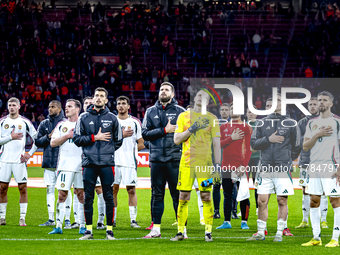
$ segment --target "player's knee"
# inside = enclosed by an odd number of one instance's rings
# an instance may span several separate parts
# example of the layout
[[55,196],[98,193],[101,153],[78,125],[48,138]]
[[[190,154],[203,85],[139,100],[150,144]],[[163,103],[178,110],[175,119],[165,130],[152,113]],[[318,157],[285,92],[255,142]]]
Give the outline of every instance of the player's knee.
[[0,194],[2,197],[7,195],[8,188],[2,185],[0,185]]
[[66,201],[68,194],[64,191],[59,191],[58,194],[58,201],[62,203]]
[[332,208],[336,208],[340,207],[340,198],[339,197],[333,198],[335,197],[330,197],[330,202],[332,206]]
[[277,200],[278,202],[278,206],[286,206],[287,204],[287,199],[282,198],[278,198]]
[[315,197],[311,197],[310,200],[310,207],[313,208],[318,208],[320,205],[320,198]]
[[201,192],[201,197],[202,201],[210,201],[211,197],[210,192]]
[[84,202],[84,192],[79,191],[78,190],[77,195],[79,202],[83,204]]
[[136,193],[135,190],[135,188],[131,188],[127,189],[127,192],[130,197],[134,197]]

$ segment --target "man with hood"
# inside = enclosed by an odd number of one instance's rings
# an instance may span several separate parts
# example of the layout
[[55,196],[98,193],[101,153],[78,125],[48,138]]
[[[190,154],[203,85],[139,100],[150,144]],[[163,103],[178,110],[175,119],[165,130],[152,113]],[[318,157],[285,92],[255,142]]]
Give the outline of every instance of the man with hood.
[[38,128],[37,134],[38,132],[37,138],[35,141],[35,145],[40,148],[43,148],[43,155],[42,168],[44,168],[44,183],[47,187],[47,205],[49,217],[48,221],[44,223],[38,226],[54,226],[55,224],[54,218],[55,200],[55,188],[57,180],[56,172],[57,160],[58,162],[59,147],[52,148],[50,145],[51,138],[54,130],[57,125],[60,121],[66,120],[63,113],[62,108],[60,101],[54,100],[49,103],[49,107],[48,109],[49,113],[48,118],[41,122]]
[[179,199],[179,192],[176,187],[177,186],[179,167],[181,156],[181,150],[182,146],[174,144],[174,131],[175,133],[177,119],[180,114],[186,110],[180,106],[174,98],[175,92],[174,86],[170,82],[165,82],[160,85],[159,98],[155,105],[147,109],[145,115],[142,125],[142,136],[145,141],[149,141],[150,156],[149,160],[151,163],[151,176],[152,196],[153,196],[151,208],[152,216],[154,225],[150,233],[143,238],[152,238],[161,237],[160,227],[161,223],[161,219],[164,211],[164,204],[165,186],[167,181],[173,203],[176,216]]

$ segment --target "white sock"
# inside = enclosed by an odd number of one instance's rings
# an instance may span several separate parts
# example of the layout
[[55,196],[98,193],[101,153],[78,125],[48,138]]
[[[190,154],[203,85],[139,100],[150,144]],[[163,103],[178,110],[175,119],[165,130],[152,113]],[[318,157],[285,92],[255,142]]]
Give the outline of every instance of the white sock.
[[200,191],[198,191],[200,190],[196,191],[198,198],[198,207],[200,216],[200,220],[204,219],[203,212],[203,205],[202,200],[200,195]]
[[78,198],[76,194],[74,194],[73,199],[73,209],[75,222],[79,223],[79,217],[81,213],[81,210],[78,208],[80,208],[80,204]]
[[332,239],[338,242],[340,231],[340,207],[338,207],[333,209],[334,211],[334,221],[333,234]]
[[58,227],[62,228],[63,220],[64,222],[65,212],[65,208],[66,202],[62,202],[64,203],[57,203],[57,212],[56,216],[57,220],[57,227]]
[[310,196],[308,195],[303,195],[302,204],[303,221],[308,223],[310,210]]
[[[131,222],[134,221],[136,221],[137,213],[137,206],[129,206],[130,218]],[[115,208],[117,208],[116,206]]]
[[321,217],[321,222],[327,221],[328,204],[328,197],[323,195],[321,197],[320,205],[319,209],[320,207]]
[[103,193],[102,193],[98,195],[97,206],[98,204],[98,223],[104,223],[105,211],[105,201],[103,197]]
[[116,222],[117,211],[117,207],[114,207],[114,222]]
[[78,218],[80,226],[81,227],[85,227],[85,221],[84,208],[84,204],[80,203],[78,205],[78,213],[79,211]]
[[277,222],[277,231],[276,236],[281,237],[282,237],[283,233],[283,229],[284,230],[287,223],[283,219],[279,219]]
[[1,218],[5,219],[6,215],[6,213],[7,203],[0,203],[0,218]]
[[320,213],[319,208],[310,208],[310,218],[313,231],[313,235],[315,240],[320,240],[321,233],[320,222]]
[[160,232],[160,227],[156,227],[154,226],[152,230],[157,231],[159,234]]
[[70,220],[71,211],[72,201],[72,194],[70,189],[68,192],[67,200],[66,198],[65,205],[65,220]]
[[49,219],[50,220],[54,221],[55,203],[55,186],[53,185],[47,185],[47,193],[46,197],[47,199],[47,205],[48,209]]
[[257,222],[258,231],[258,235],[263,236],[265,236],[266,222],[258,219]]
[[20,203],[20,217],[21,219],[25,219],[27,211],[27,207],[28,203]]

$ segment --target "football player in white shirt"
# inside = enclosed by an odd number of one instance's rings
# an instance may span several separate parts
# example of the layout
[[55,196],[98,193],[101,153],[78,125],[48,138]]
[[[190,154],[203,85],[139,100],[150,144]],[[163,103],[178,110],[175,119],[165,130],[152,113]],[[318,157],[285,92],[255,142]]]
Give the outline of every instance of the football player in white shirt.
[[57,168],[57,186],[58,192],[57,215],[57,226],[48,234],[62,234],[62,226],[65,214],[65,202],[68,195],[68,192],[71,188],[72,184],[74,184],[74,188],[79,202],[79,221],[80,225],[79,234],[84,234],[86,230],[85,226],[84,209],[84,190],[81,165],[82,157],[82,148],[77,146],[73,142],[73,136],[74,130],[79,114],[81,108],[81,104],[78,100],[72,99],[68,99],[65,108],[65,114],[68,120],[60,122],[56,127],[51,140],[51,147],[60,146]]
[[[99,177],[98,176],[96,183],[95,190],[98,197],[97,204],[98,210],[98,214],[97,229],[104,230],[105,228],[104,224],[105,212],[105,201],[103,195],[102,187],[101,182]],[[76,193],[74,193],[73,206],[75,222],[71,224],[71,228],[79,228],[79,223],[78,225],[79,217],[80,213],[82,213],[82,212],[78,212],[78,206],[79,202]],[[87,107],[92,104],[93,97],[92,96],[88,96],[83,99],[83,111],[85,112],[87,111]]]
[[331,112],[334,98],[332,94],[326,91],[324,91],[318,94],[318,104],[320,115],[308,121],[304,138],[303,149],[310,152],[310,163],[307,170],[308,175],[307,180],[306,192],[310,194],[310,215],[313,232],[313,239],[301,246],[322,246],[321,238],[320,217],[319,209],[321,197],[323,194],[329,197],[330,202],[334,210],[334,222],[333,235],[331,240],[325,247],[335,247],[339,246],[338,242],[340,231],[340,185],[339,187],[340,175],[339,165],[340,159],[339,149],[340,139],[340,118]]
[[[9,113],[8,115],[0,119],[0,145],[2,145],[0,155],[1,155],[0,160],[1,165],[0,172],[0,225],[6,225],[6,210],[8,198],[7,193],[12,174],[18,184],[20,195],[19,204],[20,202],[20,215],[19,226],[26,226],[25,220],[27,209],[28,198],[27,197],[27,169],[26,164],[29,158],[33,155],[37,148],[34,144],[34,140],[36,137],[36,130],[31,122],[27,119],[19,115],[20,102],[17,98],[13,97],[9,99],[7,104]],[[25,153],[26,134],[28,134],[33,140],[33,145],[31,149],[28,153]]]
[[124,96],[121,96],[116,99],[118,115],[117,118],[123,130],[123,141],[122,145],[115,153],[115,175],[113,189],[114,207],[114,225],[116,225],[117,205],[117,195],[119,190],[119,186],[121,182],[125,185],[129,196],[129,207],[131,228],[141,228],[136,221],[137,213],[137,197],[135,188],[137,184],[137,163],[136,156],[138,155],[138,151],[144,149],[144,141],[141,134],[141,122],[136,118],[128,114],[130,107],[130,101],[128,97]]

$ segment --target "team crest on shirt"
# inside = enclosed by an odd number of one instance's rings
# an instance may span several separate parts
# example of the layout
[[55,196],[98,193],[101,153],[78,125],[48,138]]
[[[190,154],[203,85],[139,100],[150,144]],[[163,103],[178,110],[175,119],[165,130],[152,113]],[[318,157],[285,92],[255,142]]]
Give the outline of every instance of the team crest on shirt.
[[312,128],[312,130],[316,130],[318,126],[316,125],[315,124]]
[[299,181],[301,185],[302,184],[305,182],[302,180]]
[[63,188],[65,187],[65,183],[61,183],[60,185],[62,189]]
[[178,186],[181,186],[181,182],[180,183],[179,181]]
[[20,131],[22,129],[22,125],[20,125],[18,127]]
[[65,127],[62,129],[62,133],[63,131],[64,133],[68,131],[67,127]]
[[3,127],[6,129],[10,128],[9,127],[9,125],[7,124]]

